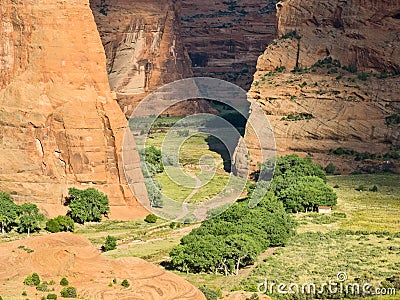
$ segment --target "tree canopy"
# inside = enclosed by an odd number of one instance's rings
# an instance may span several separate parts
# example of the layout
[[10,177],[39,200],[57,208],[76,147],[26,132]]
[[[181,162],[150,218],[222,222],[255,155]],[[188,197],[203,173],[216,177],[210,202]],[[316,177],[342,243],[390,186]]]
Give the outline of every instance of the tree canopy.
[[40,229],[40,222],[44,220],[44,215],[39,213],[39,210],[36,204],[28,203],[23,203],[19,208],[19,216],[18,231],[22,233],[22,232],[26,232],[29,236],[30,233]]
[[334,191],[326,183],[326,172],[321,166],[313,162],[308,158],[301,158],[296,155],[288,155],[277,159],[273,180],[271,184],[271,189],[280,201],[282,201],[285,207],[288,212],[299,212],[316,211],[319,206],[334,206],[337,202],[337,197]]
[[324,169],[319,165],[315,163],[309,158],[302,158],[295,154],[284,156],[276,158],[275,164],[270,161],[266,161],[260,165],[260,170],[266,170],[271,172],[273,169],[274,179],[281,176],[289,177],[312,176],[317,176],[326,181],[326,173]]
[[0,192],[0,216],[1,230],[2,234],[9,231],[16,223],[19,212],[19,206],[14,203],[11,198],[10,195],[2,192]]
[[75,188],[69,188],[69,195],[68,199],[70,211],[70,215],[73,220],[79,223],[94,221],[101,221],[103,215],[109,214],[109,200],[107,196],[103,193],[93,188],[89,188],[84,190],[80,190]]
[[[248,200],[236,203],[219,215],[202,223],[200,227],[181,239],[180,245],[176,246],[170,253],[172,266],[178,270],[189,272],[208,272],[221,273],[226,275],[237,273],[240,268],[253,263],[261,252],[272,246],[283,246],[294,233],[295,223],[289,212],[309,211],[316,210],[319,205],[336,205],[337,197],[333,190],[325,184],[326,174],[323,168],[307,158],[301,158],[295,155],[277,158],[274,178],[271,183],[261,179],[260,184],[261,189],[254,190],[255,184],[250,185],[248,189]],[[248,207],[250,196],[255,192],[265,195],[260,203],[253,210]],[[271,160],[261,165],[270,174],[275,165]],[[253,174],[257,176],[260,172]]]
[[[291,180],[290,184],[277,184],[275,191],[278,198],[280,200],[284,203],[285,208],[289,211],[294,212],[299,212],[316,211],[319,206],[334,206],[337,202],[337,196],[333,189],[326,185],[321,178],[314,176],[306,176],[300,177]],[[282,177],[276,180],[281,181]]]
[[66,216],[59,216],[53,219],[49,219],[46,223],[46,230],[52,233],[55,233],[65,231],[69,231],[73,232],[74,230],[74,222],[70,217]]
[[237,273],[240,268],[253,263],[259,254],[270,246],[277,246],[284,245],[287,241],[289,237],[293,235],[295,224],[291,216],[286,213],[282,203],[277,200],[270,192],[257,207],[253,209],[248,208],[248,201],[238,202],[220,215],[212,219],[203,222],[199,228],[195,229],[188,235],[182,238],[180,244],[171,251],[172,265],[179,270],[189,272],[212,272],[225,274],[225,275]]

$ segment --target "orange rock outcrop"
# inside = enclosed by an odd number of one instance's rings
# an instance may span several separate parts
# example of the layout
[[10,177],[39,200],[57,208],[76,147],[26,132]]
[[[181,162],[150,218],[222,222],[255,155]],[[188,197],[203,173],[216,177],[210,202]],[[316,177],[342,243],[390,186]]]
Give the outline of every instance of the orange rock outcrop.
[[[273,127],[279,155],[296,152],[303,156],[310,156],[325,166],[330,162],[334,163],[340,172],[389,170],[399,171],[398,162],[390,156],[395,157],[400,145],[400,125],[387,125],[386,118],[400,112],[400,104],[398,92],[400,87],[400,41],[399,37],[400,27],[399,9],[400,5],[399,1],[316,1],[289,0],[277,4],[278,28],[280,38],[270,44],[264,54],[259,57],[256,72],[250,94],[262,107]],[[369,153],[367,159],[358,160],[355,155],[334,156],[328,153],[340,147],[360,153]],[[247,143],[253,155],[253,168],[259,160],[256,139],[248,132],[246,136]]]
[[[108,259],[102,256],[87,239],[70,233],[60,233],[0,244],[0,279],[2,283],[1,294],[3,298],[8,299],[20,298],[21,291],[26,291],[29,297],[38,293],[46,296],[48,292],[38,292],[35,287],[28,287],[22,283],[26,276],[35,272],[44,280],[48,282],[54,280],[57,284],[50,286],[56,290],[50,293],[60,294],[62,287],[58,284],[63,277],[68,278],[69,285],[75,287],[80,299],[95,299],[102,300],[125,299],[149,300],[174,299],[182,299],[205,300],[204,295],[196,288],[180,277],[138,258],[132,257],[116,259]],[[122,288],[121,283],[124,279],[128,280],[130,287]],[[114,279],[118,281],[112,286],[108,286]],[[26,249],[32,250],[29,254]]]
[[[65,212],[62,204],[68,188],[73,186],[81,188],[94,187],[110,195],[111,218],[129,218],[145,216],[146,212],[137,202],[127,185],[123,175],[121,155],[122,140],[127,122],[110,91],[107,76],[105,55],[92,13],[87,0],[60,1],[46,0],[39,2],[30,0],[18,1],[4,0],[0,9],[0,73],[0,191],[11,193],[18,203],[29,201],[39,204],[50,216]],[[139,171],[137,181],[142,181]]]

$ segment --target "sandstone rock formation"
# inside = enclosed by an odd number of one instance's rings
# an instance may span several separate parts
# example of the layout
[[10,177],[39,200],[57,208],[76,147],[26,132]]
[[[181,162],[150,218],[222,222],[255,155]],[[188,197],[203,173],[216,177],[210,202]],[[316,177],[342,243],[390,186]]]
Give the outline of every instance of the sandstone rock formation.
[[171,1],[115,1],[91,0],[91,7],[95,17],[105,50],[107,59],[107,68],[111,89],[117,93],[119,103],[125,114],[129,116],[136,105],[151,92],[164,85],[173,81],[193,76],[190,59],[181,42],[179,25],[177,18],[175,4]]
[[[78,0],[63,2],[53,0],[16,2],[9,0],[4,0],[0,9],[0,73],[0,190],[11,194],[17,202],[31,201],[38,204],[51,216],[65,211],[62,203],[68,187],[75,186],[79,188],[94,187],[110,195],[111,217],[116,218],[142,217],[147,213],[137,202],[125,182],[121,160],[121,150],[126,121],[109,89],[104,52],[89,5],[88,0]],[[141,182],[141,173],[138,172],[137,182]]]
[[[194,76],[214,77],[226,80],[239,85],[247,90],[250,86],[252,76],[255,70],[257,58],[271,40],[276,37],[275,0],[271,0],[261,3],[257,1],[225,1],[221,2],[184,0],[175,1],[169,0],[165,1],[155,0],[150,1],[92,0],[90,2],[106,53],[108,70],[111,89],[117,93],[118,101],[125,114],[129,116],[137,104],[151,92],[167,83],[180,79]],[[193,113],[190,105],[180,105],[167,112],[175,115]],[[210,112],[210,105],[203,101],[198,101],[196,112]]]
[[238,0],[216,1],[207,0],[203,1],[183,0],[176,2],[180,4],[179,13],[182,25],[182,42],[187,49],[192,62],[194,76],[206,76],[219,78],[236,84],[247,90],[249,89],[255,69],[257,58],[267,45],[271,41],[276,37],[277,33],[276,23],[277,23],[275,6],[276,0],[259,1],[255,0]]
[[[50,286],[56,289],[53,293],[59,294],[62,287],[58,284],[62,277],[68,277],[69,285],[76,288],[80,299],[127,299],[157,300],[162,299],[186,299],[201,300],[206,299],[201,292],[183,279],[176,275],[163,270],[138,258],[131,257],[114,260],[104,258],[85,238],[68,233],[55,234],[0,244],[0,279],[2,283],[1,296],[5,299],[12,299],[19,298],[23,290],[27,291],[28,296],[33,297],[37,292],[40,296],[49,294],[40,292],[33,287],[24,286],[23,281],[26,276],[35,272],[44,280],[49,281],[54,280],[57,284]],[[126,278],[130,284],[130,288],[124,288],[119,285]],[[111,287],[108,284],[117,278],[117,284]],[[24,249],[30,249],[34,251],[29,253]]]
[[[343,172],[358,170],[368,171],[377,170],[398,170],[398,161],[393,160],[400,146],[400,129],[398,125],[386,125],[386,118],[400,112],[400,101],[398,93],[400,86],[400,78],[398,74],[400,69],[400,21],[399,17],[400,5],[399,1],[311,1],[289,0],[277,4],[279,38],[270,44],[264,54],[260,56],[250,95],[258,101],[269,118],[274,130],[279,155],[296,152],[304,156],[311,156],[325,166],[332,161]],[[371,154],[364,160],[356,160],[354,155],[334,156],[328,152],[340,147],[362,153],[376,154],[383,157],[377,160]],[[252,154],[254,168],[258,160],[257,147],[249,150]],[[248,130],[246,137],[246,144],[252,145],[255,139]],[[298,72],[289,72],[296,68]]]

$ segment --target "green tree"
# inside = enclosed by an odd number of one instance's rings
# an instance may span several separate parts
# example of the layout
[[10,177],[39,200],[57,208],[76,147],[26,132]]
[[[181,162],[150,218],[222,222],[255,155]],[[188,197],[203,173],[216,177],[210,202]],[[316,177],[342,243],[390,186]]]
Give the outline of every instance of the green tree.
[[89,188],[84,190],[80,190],[75,188],[69,188],[69,197],[67,200],[69,203],[70,210],[70,214],[73,220],[79,223],[94,221],[101,221],[102,216],[109,214],[109,200],[106,194],[100,192],[93,188]]
[[62,297],[67,298],[77,298],[77,292],[75,287],[73,287],[69,286],[71,287],[66,287],[62,289],[61,294]]
[[241,268],[252,263],[259,254],[270,246],[283,246],[294,233],[295,224],[291,216],[287,214],[281,202],[270,192],[265,197],[255,208],[250,209],[247,201],[235,203],[228,209],[215,218],[204,221],[200,227],[181,239],[180,245],[173,248],[170,254],[174,268],[184,272],[194,272],[221,273],[225,275],[234,274]]
[[235,272],[237,276],[240,268],[254,263],[257,258],[258,254],[263,250],[261,244],[255,239],[243,233],[240,234],[234,234],[227,236],[225,240],[226,248],[229,252],[227,256],[229,257],[228,264],[229,266],[233,265],[234,266],[233,271],[230,267],[230,270]]
[[162,160],[162,155],[161,150],[158,149],[153,146],[149,146],[151,147],[146,147],[144,150],[140,151],[140,155],[142,159],[142,162],[145,162],[145,167],[146,165],[147,170],[146,174],[143,175],[146,177],[150,177],[156,174],[157,173],[162,173],[164,170],[164,168]]
[[334,163],[329,163],[325,168],[326,173],[329,174],[334,174],[334,173],[336,169],[336,167],[332,164]]
[[[276,194],[279,200],[283,202],[286,209],[291,212],[301,212],[316,211],[319,206],[332,206],[337,204],[337,196],[333,189],[326,185],[324,181],[320,178],[315,176],[306,176],[295,178],[291,177],[288,184],[279,186],[279,188],[275,187]],[[276,184],[279,184],[278,181],[283,179],[282,178],[278,178]],[[284,180],[288,180],[285,177]]]
[[9,194],[4,193],[0,192],[0,218],[1,230],[2,234],[9,231],[16,222],[18,215],[19,211],[19,207],[13,202]]
[[147,191],[150,203],[151,206],[157,208],[162,208],[163,206],[162,194],[161,193],[162,185],[157,181],[150,178],[146,178],[145,180],[145,184]]
[[274,171],[274,177],[285,176],[295,177],[304,176],[317,176],[326,181],[326,174],[324,169],[319,165],[315,163],[309,158],[300,158],[297,154],[278,157],[274,166],[273,162],[267,161],[260,165],[260,170]]
[[126,287],[124,288],[128,288],[130,285],[129,281],[126,279],[125,279],[121,282],[121,286]]
[[53,233],[57,233],[61,231],[60,225],[57,221],[56,219],[50,219],[46,222],[46,226],[45,229],[50,232]]
[[145,222],[150,223],[156,223],[158,218],[157,217],[157,216],[153,214],[150,214],[146,216],[145,221]]
[[19,211],[19,216],[18,231],[22,233],[22,232],[26,232],[29,237],[30,233],[40,229],[40,224],[44,219],[44,215],[39,213],[39,209],[38,209],[37,205],[30,203],[25,203],[20,206]]
[[108,235],[106,238],[105,243],[102,247],[102,251],[104,252],[109,251],[116,249],[117,245],[117,239],[115,237]]
[[49,219],[46,223],[46,230],[50,232],[55,233],[63,231],[69,231],[73,232],[74,228],[74,222],[71,217],[65,216],[59,216],[53,219]]
[[60,226],[62,232],[63,231],[68,231],[73,232],[74,230],[74,223],[73,219],[68,216],[57,216],[56,219]]
[[36,273],[35,273],[28,275],[24,280],[24,284],[28,286],[37,286],[39,285],[41,281],[39,275]]
[[60,281],[60,285],[63,286],[68,286],[69,284],[69,280],[68,282],[67,278],[63,277]]

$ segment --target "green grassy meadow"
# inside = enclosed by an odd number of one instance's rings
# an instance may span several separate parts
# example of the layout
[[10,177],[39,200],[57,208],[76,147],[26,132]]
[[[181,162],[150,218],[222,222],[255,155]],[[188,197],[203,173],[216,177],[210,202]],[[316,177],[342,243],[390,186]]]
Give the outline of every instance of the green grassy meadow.
[[[400,176],[391,174],[328,176],[328,183],[338,193],[338,203],[331,215],[323,215],[315,213],[302,213],[294,215],[298,223],[297,235],[290,240],[287,246],[275,249],[261,255],[256,265],[243,268],[236,277],[211,274],[190,274],[174,271],[173,272],[183,277],[196,286],[206,285],[216,290],[221,289],[225,291],[241,290],[256,291],[257,285],[266,278],[272,281],[287,283],[299,283],[310,282],[323,283],[335,279],[338,272],[345,272],[351,282],[360,277],[377,286],[388,277],[400,272],[400,188],[398,184]],[[180,238],[191,230],[192,226],[187,226],[171,229],[168,222],[158,220],[156,224],[148,224],[142,221],[119,222],[109,221],[103,224],[83,227],[77,230],[77,234],[83,234],[99,245],[105,235],[110,234],[118,237],[124,244],[104,255],[111,257],[138,256],[151,262],[158,263],[168,260],[168,252],[179,243]],[[397,299],[396,296],[376,296],[369,299]],[[355,189],[364,184],[366,191],[359,192]],[[377,193],[368,190],[375,185],[378,189]],[[171,185],[170,192],[175,188]]]

